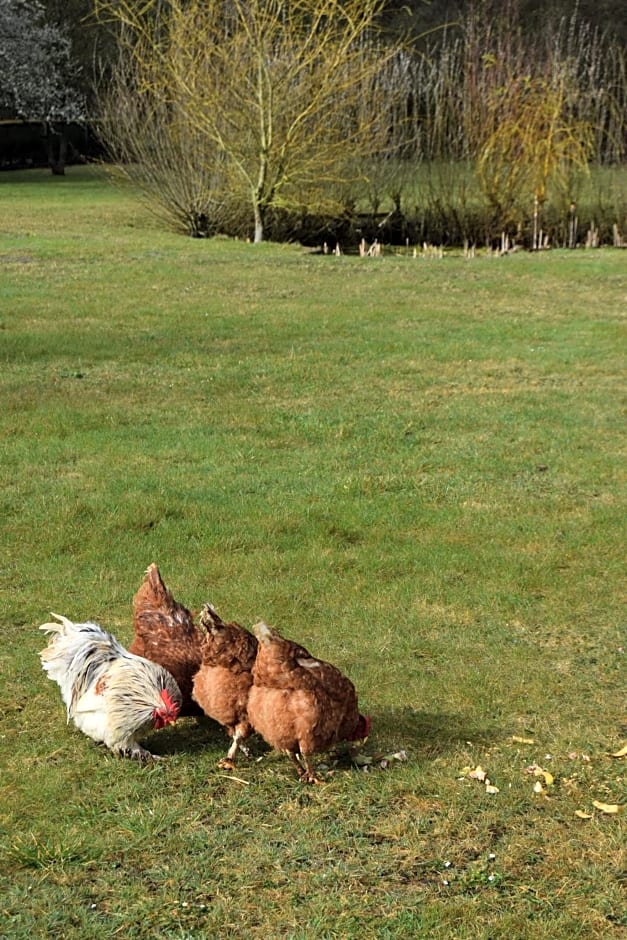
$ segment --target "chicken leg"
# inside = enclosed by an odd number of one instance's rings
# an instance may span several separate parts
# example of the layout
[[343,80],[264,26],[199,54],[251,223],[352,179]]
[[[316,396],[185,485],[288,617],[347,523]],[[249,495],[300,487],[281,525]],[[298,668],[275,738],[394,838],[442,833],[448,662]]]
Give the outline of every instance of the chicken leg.
[[246,731],[241,728],[237,728],[232,737],[232,743],[227,753],[226,757],[221,759],[218,763],[218,767],[222,769],[235,770],[235,757],[239,749],[249,758],[250,753],[247,747],[242,743],[242,739],[246,737]]
[[285,752],[295,765],[297,769],[301,781],[305,783],[318,784],[322,784],[324,781],[318,777],[313,769],[307,756],[300,753],[301,760],[300,761],[298,755],[289,750]]

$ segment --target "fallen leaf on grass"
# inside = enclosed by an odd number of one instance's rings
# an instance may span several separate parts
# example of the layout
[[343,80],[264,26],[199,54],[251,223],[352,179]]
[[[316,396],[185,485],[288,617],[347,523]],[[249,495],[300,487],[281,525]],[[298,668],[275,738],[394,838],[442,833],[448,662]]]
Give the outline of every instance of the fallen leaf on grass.
[[407,754],[404,749],[400,751],[388,755],[383,759],[390,760],[396,760],[402,762],[406,762],[408,759]]
[[394,761],[405,762],[408,760],[407,756],[406,751],[402,750],[401,751],[385,755],[379,762],[379,766],[383,769],[387,769],[390,763]]
[[611,754],[612,757],[617,758],[621,758],[627,756],[627,744],[625,744],[620,750],[616,752]]
[[533,744],[535,743],[533,738],[527,738],[514,735],[512,737],[512,741],[516,743],[527,744]]
[[485,784],[486,793],[491,794],[496,794],[500,792],[498,787],[497,787],[491,783],[486,771],[478,764],[474,769],[469,766],[462,769],[462,776],[458,779],[466,779],[464,778],[474,779]]
[[402,750],[397,752],[391,753],[384,755],[380,753],[376,753],[373,755],[357,754],[352,757],[353,763],[360,768],[367,769],[376,764],[382,769],[387,769],[393,761],[406,762],[408,759],[406,751]]
[[617,804],[608,804],[600,802],[595,800],[592,805],[601,812],[613,815],[622,813],[624,809],[624,806]]
[[547,786],[551,786],[554,782],[554,778],[553,775],[536,764],[531,764],[526,768],[526,772],[535,776],[543,778]]
[[464,769],[462,773],[472,779],[480,780],[478,781],[483,782],[486,780],[487,774],[485,770],[480,766],[482,765],[477,765],[477,767],[473,769],[469,767]]
[[575,812],[575,816],[581,819],[591,819],[593,818],[593,814],[587,813],[584,811],[580,810],[576,810]]

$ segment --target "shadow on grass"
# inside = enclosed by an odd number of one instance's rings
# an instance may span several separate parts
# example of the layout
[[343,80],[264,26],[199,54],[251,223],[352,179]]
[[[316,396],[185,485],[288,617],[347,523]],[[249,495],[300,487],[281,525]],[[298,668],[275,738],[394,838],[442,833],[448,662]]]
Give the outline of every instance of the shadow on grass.
[[[367,749],[374,748],[385,752],[409,748],[416,755],[427,758],[432,758],[458,749],[461,744],[488,745],[502,738],[505,733],[498,725],[478,725],[471,716],[464,714],[423,712],[408,707],[400,709],[392,708],[377,710],[371,715],[373,730]],[[226,733],[217,723],[206,717],[181,719],[175,727],[155,734],[147,745],[153,753],[164,757],[177,754],[194,754],[208,750],[217,751],[223,756],[230,744],[230,739]],[[247,744],[255,758],[271,750],[258,735],[253,735]]]
[[206,717],[202,716],[197,718],[191,717],[180,719],[175,726],[156,733],[144,741],[144,746],[148,747],[152,753],[162,757],[180,754],[193,754],[208,750],[227,750],[230,739],[220,725]]
[[406,707],[382,709],[372,714],[373,738],[382,749],[410,748],[417,755],[431,758],[457,750],[461,744],[488,745],[503,737],[505,732],[498,725],[478,724],[472,715],[441,712],[427,712]]

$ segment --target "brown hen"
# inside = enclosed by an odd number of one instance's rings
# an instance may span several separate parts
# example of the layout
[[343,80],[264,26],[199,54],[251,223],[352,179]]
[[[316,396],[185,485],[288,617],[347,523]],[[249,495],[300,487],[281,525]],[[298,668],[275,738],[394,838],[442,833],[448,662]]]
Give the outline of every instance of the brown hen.
[[193,697],[205,714],[223,726],[232,738],[232,743],[225,758],[218,765],[227,769],[233,769],[235,756],[239,747],[247,753],[243,742],[252,732],[247,711],[248,696],[252,683],[252,670],[257,651],[257,639],[237,623],[225,623],[210,604],[206,604],[200,613],[199,623],[206,632],[202,653],[202,663],[193,680]]
[[355,741],[367,738],[370,726],[370,718],[359,714],[357,696],[353,683],[331,664],[313,658],[305,648],[280,636],[276,631],[263,622],[259,622],[253,628],[259,644],[253,672],[253,684],[248,697],[248,716],[253,727],[274,749],[284,751],[294,763],[302,780],[306,782],[320,783],[309,761],[313,754],[326,751],[339,741]]
[[130,652],[164,666],[175,679],[180,689],[183,700],[181,715],[201,715],[201,711],[192,698],[193,679],[201,664],[204,635],[195,624],[191,612],[176,600],[163,581],[157,565],[153,563],[147,569],[143,583],[133,598],[133,626],[135,636],[129,648]]

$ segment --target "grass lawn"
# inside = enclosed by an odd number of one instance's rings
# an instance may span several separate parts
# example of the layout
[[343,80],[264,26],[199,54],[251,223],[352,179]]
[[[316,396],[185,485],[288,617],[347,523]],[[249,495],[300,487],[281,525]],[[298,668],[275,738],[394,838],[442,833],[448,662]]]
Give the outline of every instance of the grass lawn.
[[[63,180],[39,172],[0,174],[0,431],[2,438],[0,578],[0,938],[255,938],[611,938],[624,932],[624,815],[603,812],[592,803],[625,805],[625,759],[611,757],[626,742],[624,623],[620,590],[624,559],[624,315],[627,308],[627,253],[615,250],[425,259],[314,256],[296,247],[190,240],[159,231],[139,203],[85,169],[71,169]],[[216,769],[227,739],[217,726],[186,719],[147,740],[166,759],[148,768],[115,759],[67,724],[58,688],[46,679],[37,657],[46,640],[36,629],[53,610],[76,620],[95,619],[129,643],[132,596],[153,560],[178,599],[195,609],[209,599],[222,615],[247,625],[260,616],[349,674],[374,725],[365,756],[406,750],[408,760],[365,771],[341,762],[323,787],[303,787],[287,759],[256,746],[259,762],[242,759],[234,775]],[[468,774],[480,764],[498,793]]]

